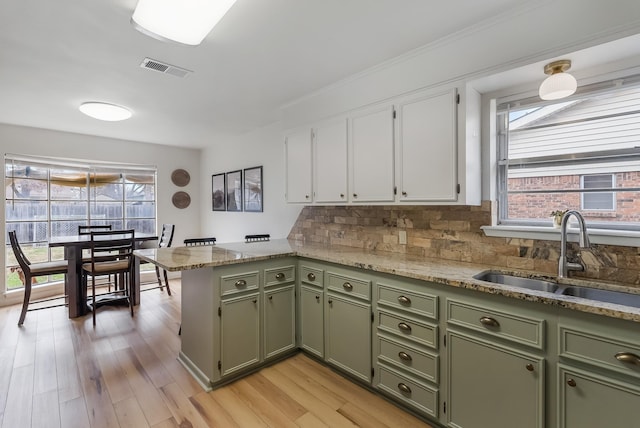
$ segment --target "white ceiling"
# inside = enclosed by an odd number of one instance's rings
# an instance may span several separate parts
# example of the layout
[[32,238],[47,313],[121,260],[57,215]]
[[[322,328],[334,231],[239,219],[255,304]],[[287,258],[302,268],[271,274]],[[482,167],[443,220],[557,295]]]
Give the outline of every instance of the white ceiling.
[[[247,132],[278,120],[280,106],[346,77],[521,5],[528,0],[483,0],[481,4],[476,0],[239,0],[199,47],[191,47],[161,42],[139,33],[129,22],[137,0],[3,0],[0,4],[0,122],[123,139],[186,147],[204,147],[216,139]],[[125,122],[101,122],[83,115],[76,108],[83,101],[102,101],[128,106],[135,115]],[[195,71],[183,79],[138,67],[146,57]]]

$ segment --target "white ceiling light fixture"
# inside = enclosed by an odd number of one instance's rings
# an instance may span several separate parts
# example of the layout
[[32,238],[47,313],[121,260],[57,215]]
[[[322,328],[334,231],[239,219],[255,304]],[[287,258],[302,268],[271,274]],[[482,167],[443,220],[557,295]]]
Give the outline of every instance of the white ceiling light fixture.
[[124,107],[108,103],[98,102],[86,102],[79,105],[79,110],[86,115],[99,120],[108,121],[120,121],[128,119],[132,116],[132,112],[128,109]]
[[160,40],[168,40],[192,46],[199,45],[202,41],[233,5],[236,0],[139,0],[131,19],[133,26],[142,33]]
[[545,65],[544,72],[550,76],[545,79],[540,86],[539,91],[540,98],[544,100],[554,100],[564,98],[574,94],[577,88],[577,81],[572,75],[566,72],[571,66],[571,60],[558,60]]

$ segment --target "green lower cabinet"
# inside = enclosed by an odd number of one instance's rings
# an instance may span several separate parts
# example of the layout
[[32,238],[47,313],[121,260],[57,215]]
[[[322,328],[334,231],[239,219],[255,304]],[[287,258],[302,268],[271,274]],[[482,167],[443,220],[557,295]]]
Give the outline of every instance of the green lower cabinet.
[[448,426],[464,428],[543,428],[545,419],[544,402],[545,374],[545,362],[543,358],[450,330],[447,334],[448,362],[448,388],[446,412]]
[[260,362],[260,293],[253,293],[239,297],[221,300],[220,322],[221,336],[221,358],[219,367],[222,377],[233,374]]
[[359,300],[333,293],[327,293],[327,303],[325,309],[326,361],[336,366],[354,376],[368,383],[371,383],[371,360],[372,356],[371,335],[371,305]]
[[634,379],[635,384],[620,381],[610,377],[596,374],[592,371],[585,371],[561,364],[558,364],[558,397],[559,401],[558,428],[615,427],[632,427],[640,425],[640,388],[636,379]]
[[300,347],[304,350],[320,358],[324,358],[324,291],[320,289],[303,285],[300,289]]
[[264,290],[264,356],[266,360],[292,350],[295,348],[295,284],[291,284],[286,286]]

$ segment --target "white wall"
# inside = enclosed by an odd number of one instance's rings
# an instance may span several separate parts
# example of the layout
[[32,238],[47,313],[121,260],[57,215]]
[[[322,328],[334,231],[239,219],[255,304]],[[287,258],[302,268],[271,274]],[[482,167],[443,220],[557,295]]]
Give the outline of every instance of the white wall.
[[[200,223],[200,164],[200,150],[188,149],[76,134],[40,129],[0,124],[0,149],[3,155],[7,153],[38,156],[44,156],[152,165],[156,165],[158,173],[157,184],[157,214],[158,224],[171,223],[176,225],[174,243],[180,243],[185,237],[199,234]],[[191,174],[191,182],[183,188],[176,187],[171,181],[171,172],[178,168],[183,168]],[[171,197],[177,190],[184,190],[191,195],[191,205],[184,209],[177,209],[172,205]],[[3,272],[0,276],[0,289],[4,289],[5,246],[0,246],[0,257]],[[5,213],[3,208],[0,212],[0,227],[4,228],[4,219]],[[12,298],[4,296],[4,300],[0,299],[0,305]],[[1,197],[5,199],[5,186],[2,186]],[[6,238],[6,232],[3,228],[2,233]]]
[[[201,203],[202,234],[216,237],[218,242],[233,242],[242,241],[245,235],[269,233],[272,239],[286,238],[300,211],[302,206],[285,204],[285,170],[284,139],[279,122],[241,136],[214,143],[202,153],[200,180],[202,184],[200,195]],[[247,168],[263,165],[263,193],[264,209],[263,213],[249,212],[230,212],[212,211],[211,202],[211,176],[215,174]]]

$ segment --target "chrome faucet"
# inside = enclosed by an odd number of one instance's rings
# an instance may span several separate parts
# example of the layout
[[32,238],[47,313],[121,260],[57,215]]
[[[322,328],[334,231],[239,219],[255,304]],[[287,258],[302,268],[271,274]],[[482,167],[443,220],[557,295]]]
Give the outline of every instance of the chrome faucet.
[[567,231],[568,221],[571,216],[575,216],[579,224],[580,231],[579,232],[579,244],[581,248],[590,248],[590,242],[588,236],[585,222],[583,216],[577,210],[568,210],[562,218],[561,227],[561,250],[558,269],[558,278],[566,278],[568,275],[568,271],[584,271],[585,269],[584,265],[580,263],[567,262]]

